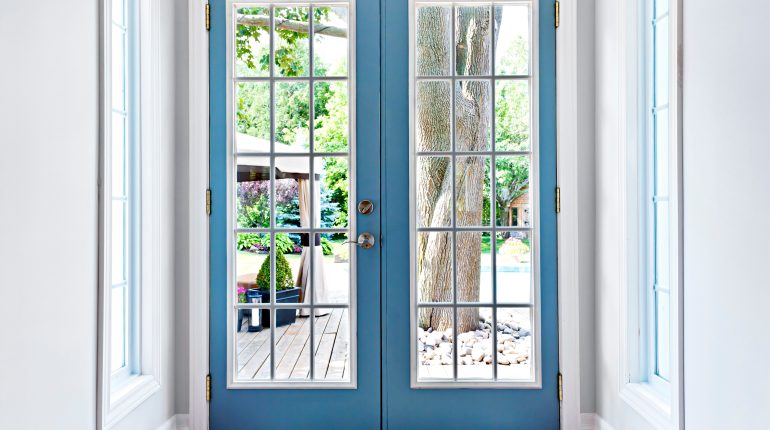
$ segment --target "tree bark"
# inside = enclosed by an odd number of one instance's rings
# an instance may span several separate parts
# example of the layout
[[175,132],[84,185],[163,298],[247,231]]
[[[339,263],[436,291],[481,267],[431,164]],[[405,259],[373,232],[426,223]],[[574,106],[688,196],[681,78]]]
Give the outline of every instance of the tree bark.
[[[487,75],[491,73],[490,37],[491,15],[488,7],[456,7],[455,28],[456,42],[447,40],[451,35],[451,18],[448,7],[425,7],[418,10],[417,23],[418,60],[417,69],[419,75],[446,75],[449,51],[441,47],[454,45],[456,54],[456,74],[461,75]],[[456,226],[478,226],[482,223],[484,178],[488,161],[483,156],[457,156],[453,175],[447,157],[423,157],[418,164],[417,213],[421,226],[442,227],[451,225],[453,200],[456,207]],[[480,288],[481,232],[458,232],[454,244],[450,232],[426,232],[418,235],[417,252],[417,271],[419,298],[422,302],[452,302],[452,254],[457,248],[457,259],[455,268],[457,283],[457,301],[462,302],[478,302]],[[458,80],[455,90],[455,146],[457,151],[489,150],[491,141],[491,86],[488,81]],[[416,145],[418,151],[437,151],[450,149],[449,95],[444,82],[422,82],[417,92]],[[444,331],[452,326],[452,308],[422,308],[419,317],[420,327]],[[460,333],[478,329],[478,308],[458,310],[457,329]],[[452,184],[455,180],[455,195],[452,199]],[[426,50],[430,50],[430,55],[420,55]]]

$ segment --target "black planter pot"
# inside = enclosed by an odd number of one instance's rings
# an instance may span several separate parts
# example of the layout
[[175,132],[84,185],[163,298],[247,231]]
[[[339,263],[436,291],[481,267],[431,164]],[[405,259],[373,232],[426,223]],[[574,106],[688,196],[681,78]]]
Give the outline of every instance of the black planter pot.
[[[276,292],[276,303],[299,303],[300,287],[293,288]],[[294,323],[296,320],[296,309],[281,309],[276,312],[276,327]],[[262,303],[270,303],[270,292],[257,289],[249,289],[247,292],[247,301],[253,297],[261,297]],[[262,308],[261,313],[261,327],[270,327],[270,311]]]

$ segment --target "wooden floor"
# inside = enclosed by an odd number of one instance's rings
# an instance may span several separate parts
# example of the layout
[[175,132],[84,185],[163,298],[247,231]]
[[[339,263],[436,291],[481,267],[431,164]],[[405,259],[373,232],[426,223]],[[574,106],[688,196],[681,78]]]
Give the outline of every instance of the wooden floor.
[[[316,380],[344,380],[348,378],[349,321],[347,309],[334,309],[328,314],[315,318],[314,337],[314,371]],[[275,380],[306,380],[310,378],[310,317],[298,317],[294,324],[275,328]],[[259,332],[237,332],[238,379],[270,379],[270,329],[266,328]]]

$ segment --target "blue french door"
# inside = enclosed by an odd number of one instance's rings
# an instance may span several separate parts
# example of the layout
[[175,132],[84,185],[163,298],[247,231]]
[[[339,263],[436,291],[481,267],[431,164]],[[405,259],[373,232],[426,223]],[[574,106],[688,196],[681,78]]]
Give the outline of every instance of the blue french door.
[[[378,427],[381,421],[380,276],[380,47],[379,32],[380,14],[378,2],[345,0],[318,1],[252,1],[210,0],[210,106],[211,118],[210,157],[211,219],[210,365],[211,383],[210,429],[283,429],[306,428],[355,429]],[[375,246],[367,249],[349,244],[365,231],[375,238]],[[375,210],[359,212],[356,206],[359,200],[369,200]]]
[[210,428],[251,428],[463,428],[467,427],[557,429],[559,424],[557,391],[556,220],[553,203],[556,180],[554,9],[551,1],[517,0],[451,2],[424,0],[303,0],[239,2],[212,0],[210,42],[211,182],[211,379]]
[[383,219],[383,421],[386,428],[465,428],[554,429],[559,428],[558,377],[557,290],[555,189],[556,185],[555,58],[554,2],[550,1],[460,1],[401,0],[383,2],[383,122],[382,181]]

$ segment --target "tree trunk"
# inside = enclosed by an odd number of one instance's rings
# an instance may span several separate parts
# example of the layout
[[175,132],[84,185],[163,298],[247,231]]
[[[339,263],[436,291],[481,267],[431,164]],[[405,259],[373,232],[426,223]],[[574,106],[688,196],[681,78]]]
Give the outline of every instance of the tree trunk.
[[[445,81],[421,82],[416,93],[417,113],[415,134],[417,151],[437,151],[450,149],[450,91],[455,91],[455,145],[457,151],[489,150],[491,141],[491,86],[488,81],[458,80],[456,88],[450,89]],[[457,7],[455,23],[456,43],[448,40],[451,36],[451,20],[450,9],[443,7],[426,7],[418,9],[417,24],[417,75],[447,75],[449,51],[454,44],[456,51],[456,74],[461,75],[487,75],[491,73],[490,37],[491,15],[488,7]],[[452,175],[448,157],[423,157],[418,163],[417,211],[418,223],[423,226],[444,227],[451,225],[453,200],[456,207],[456,226],[478,226],[482,223],[484,178],[489,161],[487,157],[475,156],[457,156],[455,164],[456,173]],[[462,302],[478,302],[480,288],[481,232],[458,232],[453,245],[451,232],[428,232],[418,234],[417,253],[417,274],[419,298],[423,302],[452,302],[452,254],[457,248],[457,259],[455,269],[457,281],[457,301]],[[420,311],[419,322],[421,327],[444,331],[452,326],[452,308],[425,308]],[[458,313],[457,329],[460,333],[478,329],[478,309],[460,309]],[[452,199],[452,182],[455,178],[455,198]]]

